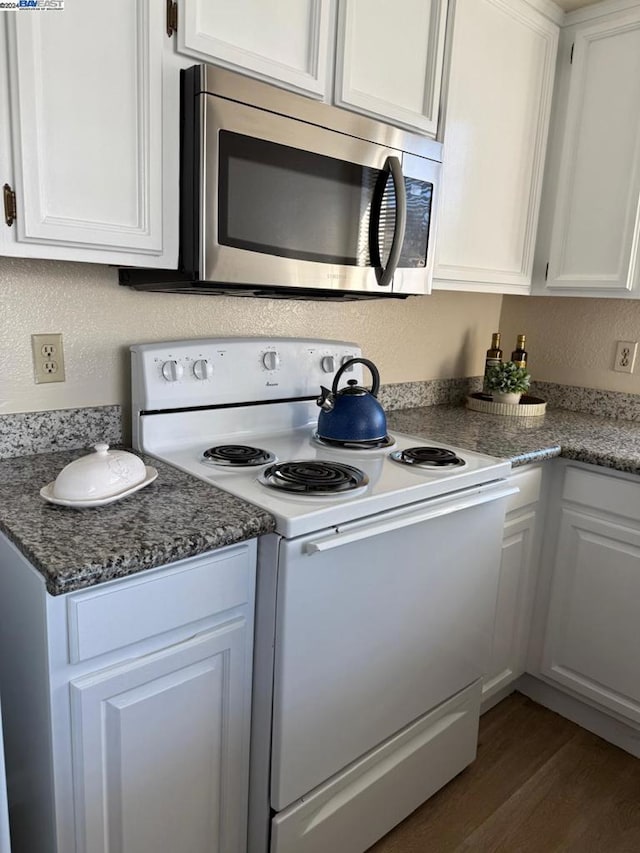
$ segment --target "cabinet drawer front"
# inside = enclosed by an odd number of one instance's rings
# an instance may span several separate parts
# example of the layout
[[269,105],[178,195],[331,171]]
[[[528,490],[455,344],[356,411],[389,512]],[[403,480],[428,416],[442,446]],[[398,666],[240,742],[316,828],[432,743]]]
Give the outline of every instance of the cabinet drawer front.
[[508,498],[506,509],[507,514],[535,503],[538,501],[540,493],[542,474],[542,470],[539,466],[534,468],[528,469],[520,471],[509,476],[509,484],[518,488],[520,492]]
[[476,682],[456,696],[421,718],[345,771],[275,817],[272,823],[271,853],[325,853],[332,850],[365,850],[475,759],[481,685]]
[[618,515],[631,519],[640,520],[640,483],[617,478],[608,474],[600,474],[595,472],[569,467],[566,471],[562,498],[610,514]]
[[70,663],[80,662],[216,614],[252,600],[254,576],[251,563],[252,548],[247,544],[234,549],[178,563],[173,570],[129,580],[115,586],[98,587],[93,591],[70,596],[67,603]]

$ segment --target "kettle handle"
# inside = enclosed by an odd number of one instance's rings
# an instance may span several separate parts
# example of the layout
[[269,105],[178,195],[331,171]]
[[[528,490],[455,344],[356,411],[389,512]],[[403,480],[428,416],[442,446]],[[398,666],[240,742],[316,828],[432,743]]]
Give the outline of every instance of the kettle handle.
[[377,397],[380,385],[380,378],[378,369],[372,361],[364,358],[352,358],[342,364],[335,375],[332,386],[332,394],[335,395],[338,393],[338,382],[345,370],[355,363],[360,363],[366,366],[371,373],[373,381],[371,389],[371,396]]

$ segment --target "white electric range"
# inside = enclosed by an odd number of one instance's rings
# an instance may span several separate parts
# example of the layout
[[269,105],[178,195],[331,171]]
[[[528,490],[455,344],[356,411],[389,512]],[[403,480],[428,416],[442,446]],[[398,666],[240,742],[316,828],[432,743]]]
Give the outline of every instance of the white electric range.
[[[315,436],[320,385],[330,385],[342,361],[361,355],[358,345],[339,341],[273,338],[226,338],[132,346],[133,432],[134,446],[269,511],[276,519],[276,533],[262,539],[259,550],[249,850],[256,853],[361,853],[475,757],[481,678],[489,652],[506,498],[515,491],[506,485],[509,462],[392,431],[383,447],[325,446]],[[360,364],[343,378],[363,382]]]

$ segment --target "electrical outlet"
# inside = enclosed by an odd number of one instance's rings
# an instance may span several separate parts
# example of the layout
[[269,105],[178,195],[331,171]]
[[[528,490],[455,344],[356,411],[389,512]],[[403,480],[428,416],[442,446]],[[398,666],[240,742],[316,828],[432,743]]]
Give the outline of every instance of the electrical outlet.
[[636,355],[637,354],[638,342],[618,341],[617,345],[613,371],[629,373],[633,372]]
[[63,349],[62,334],[35,334],[31,336],[35,383],[65,382],[64,354]]

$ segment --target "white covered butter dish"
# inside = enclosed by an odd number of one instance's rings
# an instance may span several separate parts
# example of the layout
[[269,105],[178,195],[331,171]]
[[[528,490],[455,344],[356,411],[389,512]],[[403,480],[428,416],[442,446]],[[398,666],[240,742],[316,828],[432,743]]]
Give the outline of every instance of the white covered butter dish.
[[121,450],[109,450],[109,445],[105,443],[94,444],[95,452],[75,460],[67,465],[58,475],[51,488],[52,497],[66,501],[90,501],[106,499],[130,490],[144,482],[147,477],[147,469],[143,461],[133,453]]

